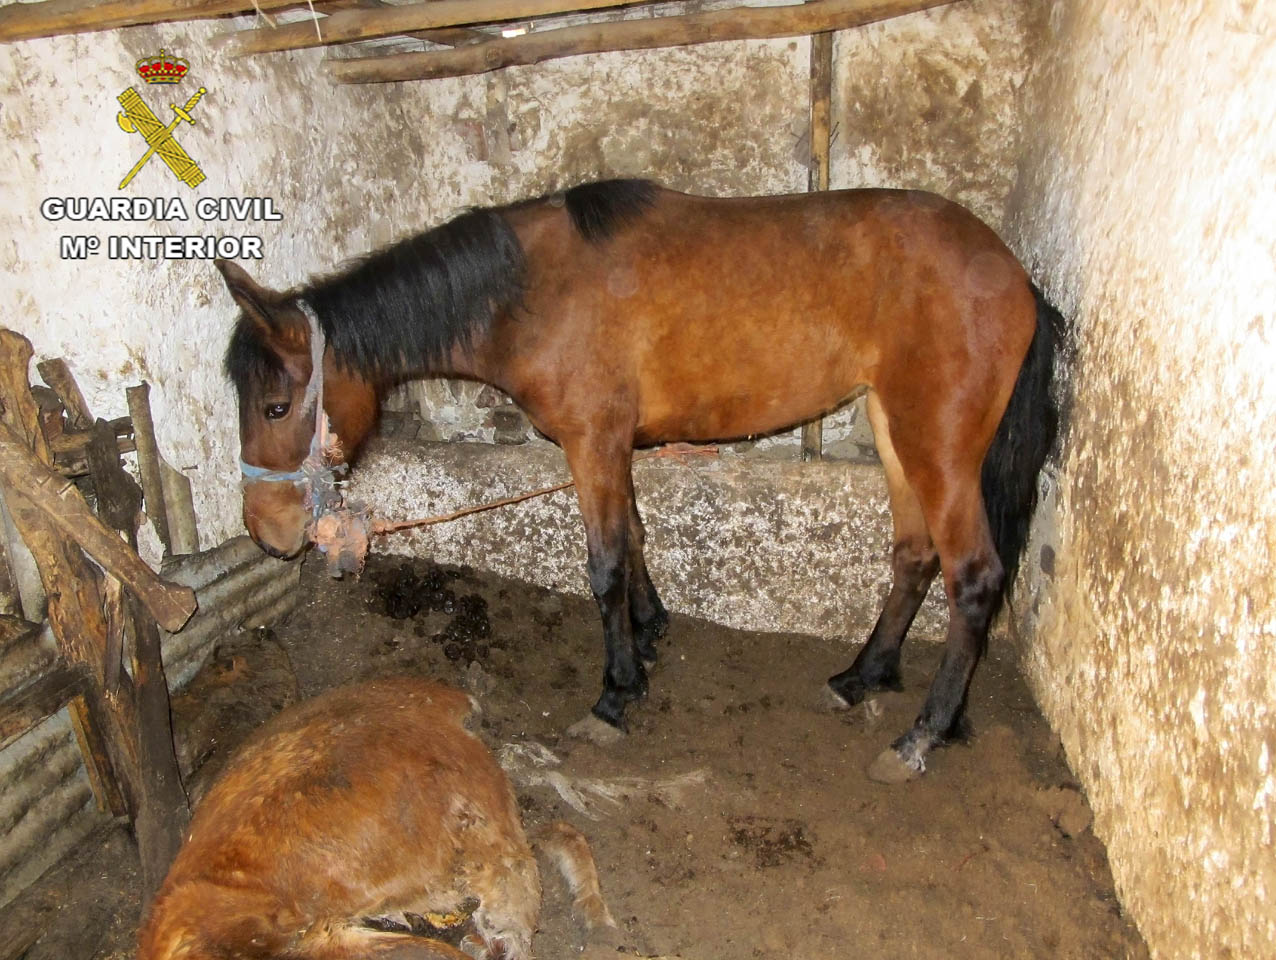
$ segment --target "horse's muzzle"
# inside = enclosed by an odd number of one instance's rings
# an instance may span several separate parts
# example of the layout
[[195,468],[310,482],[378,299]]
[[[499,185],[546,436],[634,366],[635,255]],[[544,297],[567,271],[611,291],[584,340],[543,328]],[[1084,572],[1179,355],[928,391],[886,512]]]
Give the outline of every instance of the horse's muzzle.
[[255,543],[268,555],[274,558],[282,560],[289,560],[300,554],[300,548],[290,553],[276,548],[270,544],[253,537]]
[[305,506],[300,491],[290,485],[263,483],[244,486],[243,516],[246,528],[253,540],[270,556],[282,559],[290,559],[301,553],[310,541],[309,528],[311,517]]

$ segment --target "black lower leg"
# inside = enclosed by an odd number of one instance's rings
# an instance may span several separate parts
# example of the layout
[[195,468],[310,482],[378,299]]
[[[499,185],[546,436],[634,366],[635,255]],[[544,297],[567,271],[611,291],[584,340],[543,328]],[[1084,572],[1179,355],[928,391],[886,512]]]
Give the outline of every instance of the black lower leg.
[[628,522],[629,592],[630,612],[636,655],[643,660],[653,663],[657,658],[656,642],[665,635],[669,619],[668,614],[650,579],[645,562],[644,551],[645,532],[631,491],[631,499]]
[[907,543],[896,544],[893,559],[893,580],[890,592],[869,639],[848,669],[828,679],[829,687],[848,705],[859,703],[870,692],[883,689],[900,690],[902,686],[900,671],[900,651],[903,640],[921,604],[938,569],[938,561],[932,546]]
[[999,597],[1003,580],[1002,568],[996,559],[973,561],[964,566],[954,581],[950,606],[950,624],[944,654],[922,710],[912,728],[892,745],[905,763],[916,770],[924,769],[924,755],[933,747],[956,737],[964,737],[967,731],[964,710],[971,678],[985,647],[989,625]]
[[654,662],[658,659],[657,641],[665,635],[670,617],[657,593],[647,577],[645,567],[641,571],[640,583],[630,583],[630,609],[636,655],[647,662]]
[[641,659],[635,655],[632,625],[630,619],[629,589],[623,533],[611,541],[598,544],[590,543],[588,570],[592,590],[598,604],[603,623],[605,650],[605,662],[602,694],[593,708],[593,714],[613,726],[624,729],[624,709],[628,703],[641,697],[647,692],[647,677]]

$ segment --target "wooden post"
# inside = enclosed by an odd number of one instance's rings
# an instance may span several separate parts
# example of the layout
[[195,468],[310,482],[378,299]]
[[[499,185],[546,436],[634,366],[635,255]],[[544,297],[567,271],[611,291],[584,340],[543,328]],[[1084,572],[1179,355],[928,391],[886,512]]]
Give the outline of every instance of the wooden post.
[[161,457],[161,473],[172,548],[171,555],[182,555],[196,553],[200,550],[197,519],[193,503],[191,483],[187,476],[169,464]]
[[[808,190],[812,192],[828,190],[830,178],[832,61],[834,32],[827,31],[812,35],[810,57],[810,110]],[[803,461],[816,461],[822,459],[823,420],[821,418],[803,425],[801,432],[801,455]]]
[[[48,617],[64,661],[86,676],[84,696],[71,702],[71,716],[80,718],[76,733],[96,790],[120,797],[133,820],[148,896],[155,890],[179,844],[189,815],[174,755],[156,618],[172,631],[181,627],[196,607],[193,590],[163,581],[90,510],[75,487],[49,467],[50,453],[39,426],[39,414],[25,379],[32,352],[29,341],[14,332],[0,329],[0,477],[5,481],[14,521],[37,560],[48,598]],[[87,452],[104,518],[127,534],[136,534],[137,488],[121,466],[112,426],[97,420]],[[99,573],[88,556],[130,590],[112,623],[108,623]],[[133,676],[130,680],[111,665],[123,646],[121,633],[130,627],[134,636]],[[69,411],[79,393],[67,371],[57,389]],[[81,415],[89,415],[80,397]]]
[[126,388],[126,395],[133,428],[146,512],[167,555],[173,552],[165,495],[160,455],[154,429],[149,399],[149,383],[144,382],[137,386]]
[[139,755],[143,777],[141,784],[142,796],[134,823],[138,838],[145,903],[157,891],[179,849],[190,818],[189,802],[182,784],[173,739],[169,691],[162,664],[160,635],[154,620],[148,616],[137,597],[127,595],[126,610],[133,629],[132,667],[140,736]]

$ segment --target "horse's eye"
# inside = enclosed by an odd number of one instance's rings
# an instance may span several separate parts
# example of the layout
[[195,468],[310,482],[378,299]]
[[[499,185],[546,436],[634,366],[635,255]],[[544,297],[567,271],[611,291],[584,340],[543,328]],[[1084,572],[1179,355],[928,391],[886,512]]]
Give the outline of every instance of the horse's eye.
[[288,413],[290,409],[290,403],[286,402],[270,403],[265,408],[265,415],[267,419],[274,420],[278,420],[284,418]]

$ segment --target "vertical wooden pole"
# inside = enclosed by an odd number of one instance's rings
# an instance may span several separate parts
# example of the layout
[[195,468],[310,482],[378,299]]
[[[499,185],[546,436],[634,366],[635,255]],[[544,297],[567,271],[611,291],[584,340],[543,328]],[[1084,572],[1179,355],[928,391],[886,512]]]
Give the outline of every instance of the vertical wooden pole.
[[[833,31],[828,31],[811,35],[810,70],[810,149],[808,173],[808,192],[828,190],[831,140],[831,110]],[[802,460],[807,461],[821,460],[822,456],[822,418],[804,424],[801,433]]]
[[156,439],[149,401],[149,383],[144,382],[137,386],[126,389],[126,397],[133,426],[137,457],[146,511],[167,556],[173,552],[160,456]]
[[191,484],[189,478],[161,458],[161,473],[171,541],[171,555],[182,555],[196,553],[200,550],[197,520],[194,508]]
[[141,864],[144,904],[157,891],[178,851],[190,817],[189,802],[182,784],[174,747],[169,691],[162,663],[160,634],[154,619],[150,617],[137,597],[125,593],[126,612],[131,624],[133,636],[132,664],[140,740],[139,757],[144,778],[140,785],[142,795],[135,821]]
[[831,116],[831,99],[833,72],[832,59],[835,32],[827,31],[812,35],[811,41],[810,90],[811,114],[811,145],[808,178],[808,191],[828,191],[830,182]]

